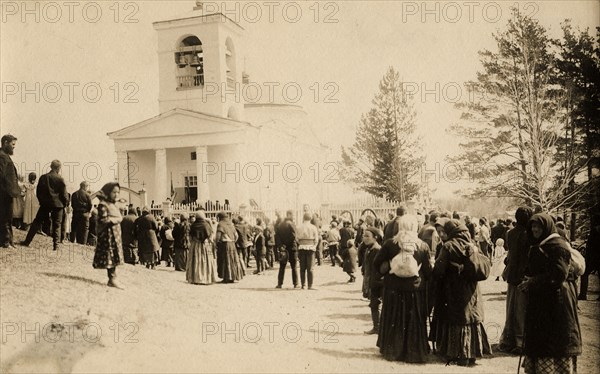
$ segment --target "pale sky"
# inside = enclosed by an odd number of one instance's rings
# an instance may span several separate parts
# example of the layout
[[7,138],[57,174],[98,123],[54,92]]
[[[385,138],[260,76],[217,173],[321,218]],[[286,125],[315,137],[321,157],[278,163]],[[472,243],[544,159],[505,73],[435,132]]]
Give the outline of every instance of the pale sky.
[[[464,82],[475,78],[480,67],[477,52],[483,49],[495,49],[492,33],[505,27],[511,6],[516,3],[527,14],[534,14],[555,38],[561,35],[560,22],[569,17],[575,27],[595,29],[600,24],[598,1],[486,2],[359,1],[327,2],[219,2],[205,2],[210,9],[221,9],[226,3],[229,18],[238,18],[245,29],[245,70],[255,82],[295,83],[303,90],[299,104],[303,105],[317,134],[338,154],[340,145],[350,145],[361,114],[369,110],[380,80],[389,66],[394,66],[406,82],[411,82],[420,89],[415,98],[418,132],[423,135],[428,169],[457,152],[457,140],[446,134],[446,130],[460,115],[450,102],[456,95],[455,87],[462,87],[461,97],[468,97]],[[152,22],[171,18],[190,11],[195,1],[76,2],[70,7],[62,2],[33,2],[26,4],[31,13],[24,12],[22,2],[3,1],[0,24],[2,100],[0,104],[0,133],[11,133],[19,138],[13,160],[31,171],[55,158],[74,163],[65,175],[73,189],[82,178],[97,180],[93,188],[114,178],[110,165],[116,161],[113,144],[105,134],[158,114],[157,41]],[[441,182],[434,185],[439,196],[452,193],[456,185]],[[94,87],[100,86],[102,93],[95,103],[87,103],[81,88],[88,87],[88,101],[96,95]],[[21,98],[22,88],[40,93],[38,104],[33,93]],[[329,93],[338,103],[325,103]],[[138,103],[124,103],[127,94]],[[101,166],[102,176],[97,177],[97,165]],[[436,103],[435,91],[442,96]],[[72,103],[69,97],[70,86],[73,92]],[[269,19],[269,9],[273,9],[273,18]],[[296,18],[298,6],[303,13]],[[16,86],[17,95],[9,95]],[[314,103],[317,86],[320,93]],[[422,97],[423,89],[431,93]]]

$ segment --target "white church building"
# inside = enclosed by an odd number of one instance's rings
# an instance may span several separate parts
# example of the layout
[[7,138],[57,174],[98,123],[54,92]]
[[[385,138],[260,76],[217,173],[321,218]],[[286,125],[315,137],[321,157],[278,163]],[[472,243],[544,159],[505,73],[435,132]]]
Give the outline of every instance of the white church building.
[[259,103],[247,103],[239,92],[253,82],[243,70],[244,28],[221,13],[203,15],[201,7],[197,7],[186,16],[153,23],[158,38],[159,115],[107,134],[114,142],[119,168],[119,182],[133,191],[145,190],[148,202],[162,203],[169,198],[175,203],[217,201],[222,205],[227,199],[233,209],[256,202],[260,206],[296,208],[305,204],[316,206],[328,200],[327,183],[329,148],[320,143],[308,122],[307,114],[301,106],[271,102]]

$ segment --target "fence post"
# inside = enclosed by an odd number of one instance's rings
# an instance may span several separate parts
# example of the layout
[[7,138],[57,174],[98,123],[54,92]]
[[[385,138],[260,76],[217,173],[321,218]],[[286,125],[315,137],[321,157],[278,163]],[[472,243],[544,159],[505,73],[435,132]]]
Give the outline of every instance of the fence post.
[[139,192],[139,196],[140,202],[141,207],[145,207],[148,206],[147,198],[147,194],[146,190],[142,188]]
[[325,222],[325,220],[330,220],[331,215],[330,212],[330,204],[328,203],[322,203],[321,206],[321,218],[322,222]]
[[170,217],[171,213],[171,204],[169,201],[165,201],[162,203],[163,217]]

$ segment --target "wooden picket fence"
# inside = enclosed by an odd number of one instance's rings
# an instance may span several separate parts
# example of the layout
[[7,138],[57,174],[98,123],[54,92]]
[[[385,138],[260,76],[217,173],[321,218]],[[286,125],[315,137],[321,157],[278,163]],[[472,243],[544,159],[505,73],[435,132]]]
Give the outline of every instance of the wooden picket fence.
[[[329,222],[332,215],[344,218],[354,223],[361,217],[370,216],[387,221],[390,214],[394,216],[399,202],[373,196],[366,194],[357,194],[355,198],[351,201],[344,203],[323,204],[317,207],[312,207],[304,204],[296,213],[296,222],[301,221],[303,212],[308,212],[312,214],[318,213],[324,223]],[[206,216],[210,218],[215,217],[220,211],[224,212],[232,217],[243,216],[249,223],[255,223],[256,218],[269,219],[272,223],[276,218],[276,212],[279,211],[285,216],[285,209],[269,206],[260,207],[255,203],[242,209],[234,209],[228,206],[210,206],[202,205],[206,212]],[[201,206],[195,202],[188,204],[169,204],[167,215],[174,216],[178,215],[184,212],[191,214]],[[151,212],[157,216],[165,216],[164,205],[155,204],[151,206]],[[407,202],[409,209],[411,208],[411,202]]]

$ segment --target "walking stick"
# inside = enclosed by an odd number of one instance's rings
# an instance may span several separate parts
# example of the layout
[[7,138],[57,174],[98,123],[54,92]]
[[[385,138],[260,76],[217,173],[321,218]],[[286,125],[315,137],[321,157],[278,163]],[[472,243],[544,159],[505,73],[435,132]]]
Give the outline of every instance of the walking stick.
[[[524,328],[523,333],[523,342],[522,344],[523,346],[520,353],[519,358],[518,369],[517,374],[520,374],[520,368],[525,346],[526,335],[526,331]],[[526,322],[527,307],[526,308],[525,306],[524,315],[525,320]],[[527,294],[527,299],[529,295],[530,294]],[[527,305],[527,303],[526,302],[526,307]]]

